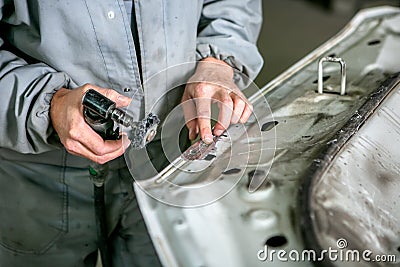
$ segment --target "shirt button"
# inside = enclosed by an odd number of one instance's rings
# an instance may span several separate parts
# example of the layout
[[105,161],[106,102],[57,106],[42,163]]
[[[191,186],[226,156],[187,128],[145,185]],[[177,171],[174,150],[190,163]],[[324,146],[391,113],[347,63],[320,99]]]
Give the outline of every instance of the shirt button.
[[125,92],[130,92],[131,90],[131,88],[127,87],[122,90]]
[[114,11],[109,11],[107,14],[108,18],[110,19],[114,19],[115,18],[115,14]]

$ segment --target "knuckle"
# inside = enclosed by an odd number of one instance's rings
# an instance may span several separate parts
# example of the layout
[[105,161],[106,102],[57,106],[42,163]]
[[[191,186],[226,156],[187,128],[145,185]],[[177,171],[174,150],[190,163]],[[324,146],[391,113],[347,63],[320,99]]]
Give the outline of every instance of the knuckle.
[[70,129],[69,129],[67,134],[69,135],[67,136],[71,139],[75,139],[73,140],[79,139],[79,131],[75,130],[77,129],[72,128]]
[[228,95],[226,95],[222,97],[221,101],[224,105],[233,106],[233,102],[230,96]]
[[64,146],[67,151],[69,152],[76,153],[77,151],[75,144],[75,142],[74,141],[70,139],[66,139],[64,142]]
[[107,161],[105,157],[103,156],[102,156],[95,155],[90,158],[90,159],[95,162],[99,164],[105,164]]
[[200,132],[203,133],[207,133],[211,130],[209,129],[211,128],[204,126],[200,128]]
[[94,149],[94,153],[95,151],[96,155],[100,156],[104,156],[106,153],[105,148],[102,146],[95,146]]
[[235,101],[235,103],[245,106],[244,105],[247,103],[245,99],[239,96],[235,95],[234,99]]
[[115,91],[111,89],[105,89],[104,93],[104,97],[105,96],[110,99],[117,99],[118,95],[119,94]]
[[208,96],[210,93],[212,89],[212,86],[209,85],[204,83],[199,83],[195,88],[195,96],[200,97],[204,96]]

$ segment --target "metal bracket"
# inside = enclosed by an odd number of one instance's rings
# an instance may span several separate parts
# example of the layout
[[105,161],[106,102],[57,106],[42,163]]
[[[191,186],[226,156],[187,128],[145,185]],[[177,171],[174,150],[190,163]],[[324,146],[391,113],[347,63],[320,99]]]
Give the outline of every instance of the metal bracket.
[[323,92],[323,64],[324,62],[328,62],[339,63],[341,66],[341,88],[340,95],[345,95],[346,85],[346,65],[345,61],[341,58],[335,57],[324,57],[319,60],[318,65],[318,93],[322,94]]

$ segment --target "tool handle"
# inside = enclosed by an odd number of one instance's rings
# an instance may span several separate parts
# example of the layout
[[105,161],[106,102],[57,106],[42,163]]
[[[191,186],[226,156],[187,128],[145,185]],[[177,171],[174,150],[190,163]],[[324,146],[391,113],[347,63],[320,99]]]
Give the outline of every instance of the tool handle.
[[93,113],[94,113],[103,118],[108,118],[109,116],[116,107],[116,103],[106,97],[93,89],[89,89],[84,95],[82,99],[82,105]]
[[114,102],[103,95],[92,89],[89,89],[85,94],[82,99],[82,104],[84,108],[83,112],[86,123],[97,133],[105,140],[116,140],[120,138],[119,132],[118,128],[114,130],[114,122],[111,116],[112,112],[116,109],[116,104]]

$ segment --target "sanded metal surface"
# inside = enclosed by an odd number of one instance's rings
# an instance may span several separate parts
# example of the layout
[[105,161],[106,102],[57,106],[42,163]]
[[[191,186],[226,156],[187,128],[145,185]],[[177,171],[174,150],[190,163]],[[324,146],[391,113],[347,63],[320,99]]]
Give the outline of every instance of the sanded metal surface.
[[[303,201],[298,194],[305,181],[316,173],[324,158],[327,148],[338,142],[337,135],[358,112],[385,80],[400,70],[400,60],[395,56],[400,49],[400,9],[390,8],[381,8],[363,11],[339,34],[306,57],[250,98],[256,114],[244,126],[230,127],[226,135],[218,139],[208,157],[191,161],[178,159],[180,166],[168,166],[169,170],[150,179],[136,182],[136,192],[145,220],[164,266],[312,266],[310,262],[259,261],[256,253],[267,244],[275,249],[296,250],[300,251],[315,242],[315,248],[329,244],[319,235],[323,233],[321,225],[317,226],[307,212],[315,214],[313,205],[308,206],[311,200]],[[326,66],[324,70],[324,94],[317,94],[317,68],[319,58],[327,56],[338,56],[347,63],[347,82],[345,95],[340,95],[340,73],[337,64]],[[316,238],[304,243],[304,229],[308,229]],[[248,189],[252,182],[256,184],[252,191]],[[366,145],[365,149],[374,149],[374,146]],[[273,112],[268,112],[266,101]],[[337,153],[328,162],[335,160]],[[148,196],[159,196],[157,200]]]
[[[335,142],[330,143],[313,163],[303,183],[299,196],[301,210],[303,237],[307,247],[319,251],[330,247],[336,248],[338,238],[346,240],[344,251],[353,250],[359,251],[359,256],[364,251],[371,251],[369,258],[373,259],[377,255],[393,255],[400,260],[399,250],[400,238],[400,210],[397,204],[400,199],[399,191],[400,185],[400,105],[400,74],[395,74],[387,79],[368,99],[335,136]],[[335,263],[331,261],[324,261],[320,265],[329,266],[385,266],[389,263],[365,262],[345,262]]]

